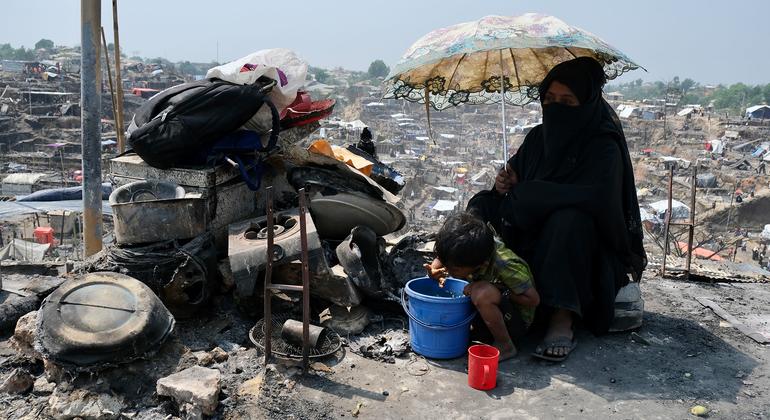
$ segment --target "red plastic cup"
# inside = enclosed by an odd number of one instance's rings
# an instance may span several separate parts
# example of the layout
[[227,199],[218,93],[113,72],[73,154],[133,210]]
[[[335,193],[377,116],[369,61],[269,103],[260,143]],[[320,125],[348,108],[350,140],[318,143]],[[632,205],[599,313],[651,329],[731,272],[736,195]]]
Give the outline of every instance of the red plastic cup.
[[496,388],[496,381],[499,358],[499,350],[493,346],[480,344],[471,346],[468,350],[468,385],[473,388],[480,390],[490,390]]

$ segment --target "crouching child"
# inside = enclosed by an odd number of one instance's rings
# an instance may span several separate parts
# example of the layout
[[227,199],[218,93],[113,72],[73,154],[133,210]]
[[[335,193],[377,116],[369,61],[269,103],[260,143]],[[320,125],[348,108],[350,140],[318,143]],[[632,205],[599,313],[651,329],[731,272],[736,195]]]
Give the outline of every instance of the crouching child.
[[524,335],[533,321],[536,307],[540,299],[533,282],[532,274],[526,262],[505,246],[496,236],[492,228],[470,213],[464,212],[449,216],[436,236],[435,249],[436,257],[432,263],[424,265],[429,276],[439,282],[442,287],[447,276],[466,280],[470,283],[464,288],[464,294],[469,297],[481,316],[476,318],[472,327],[474,340],[489,342],[491,337],[494,346],[499,349],[501,361],[515,356],[517,352],[514,342]]

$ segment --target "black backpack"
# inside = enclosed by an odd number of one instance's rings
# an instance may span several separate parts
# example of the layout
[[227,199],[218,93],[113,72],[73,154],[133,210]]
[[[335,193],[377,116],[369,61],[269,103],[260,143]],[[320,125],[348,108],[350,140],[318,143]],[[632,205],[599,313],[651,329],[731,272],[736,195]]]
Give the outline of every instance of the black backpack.
[[267,96],[276,82],[267,78],[262,78],[252,85],[239,85],[217,79],[209,79],[178,85],[158,93],[138,109],[128,129],[128,144],[145,162],[154,167],[164,169],[175,167],[193,166],[196,158],[202,150],[209,150],[213,144],[224,136],[236,130],[253,117],[264,104],[270,107],[272,115],[272,129],[268,149],[275,145],[279,130],[280,118],[277,110]]

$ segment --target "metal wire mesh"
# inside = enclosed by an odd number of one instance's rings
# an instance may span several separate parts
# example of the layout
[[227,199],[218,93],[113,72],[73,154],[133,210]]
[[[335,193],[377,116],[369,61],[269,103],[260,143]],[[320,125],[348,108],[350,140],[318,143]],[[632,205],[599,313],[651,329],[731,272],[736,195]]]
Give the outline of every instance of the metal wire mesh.
[[[285,341],[281,336],[281,330],[283,325],[290,317],[284,314],[272,314],[272,325],[271,340],[272,354],[281,357],[293,359],[302,359],[302,347],[293,345]],[[335,353],[341,348],[342,340],[340,336],[328,328],[320,339],[316,347],[311,347],[309,358],[314,359],[327,357]],[[255,346],[264,351],[264,341],[266,333],[265,329],[264,318],[259,320],[249,333],[250,340]]]

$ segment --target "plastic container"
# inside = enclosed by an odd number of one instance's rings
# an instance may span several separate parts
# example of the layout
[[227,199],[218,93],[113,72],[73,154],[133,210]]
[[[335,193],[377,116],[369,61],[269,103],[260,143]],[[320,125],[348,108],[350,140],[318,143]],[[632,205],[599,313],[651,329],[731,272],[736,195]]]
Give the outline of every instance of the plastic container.
[[54,244],[54,229],[51,227],[38,227],[34,229],[33,235],[37,243],[42,244]]
[[476,312],[469,297],[463,295],[463,289],[468,283],[462,280],[448,278],[443,288],[439,287],[436,281],[426,276],[408,281],[402,292],[402,305],[409,318],[409,324],[411,347],[416,352],[430,358],[441,359],[449,359],[462,356],[468,347],[470,328],[470,324],[475,316]]
[[499,358],[499,350],[492,346],[481,344],[483,345],[474,345],[468,348],[468,385],[473,388],[481,390],[490,390],[496,387],[496,381]]

